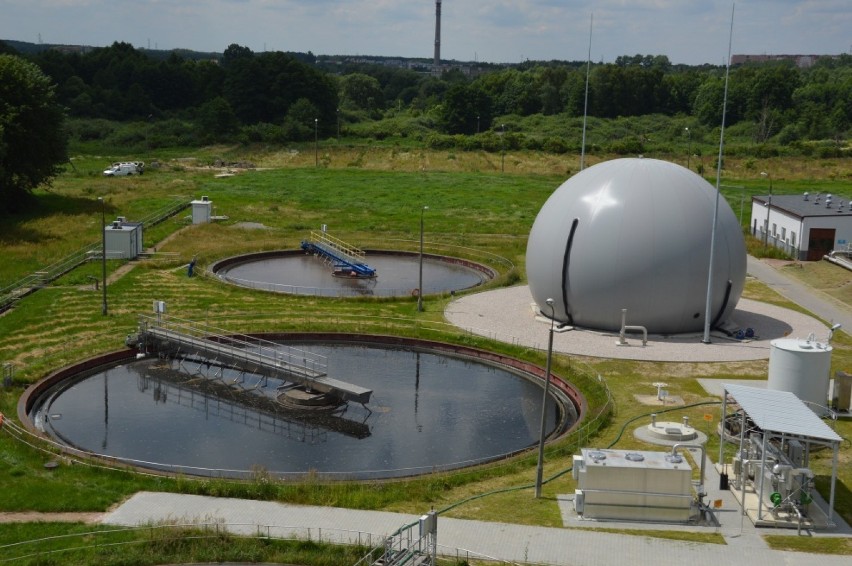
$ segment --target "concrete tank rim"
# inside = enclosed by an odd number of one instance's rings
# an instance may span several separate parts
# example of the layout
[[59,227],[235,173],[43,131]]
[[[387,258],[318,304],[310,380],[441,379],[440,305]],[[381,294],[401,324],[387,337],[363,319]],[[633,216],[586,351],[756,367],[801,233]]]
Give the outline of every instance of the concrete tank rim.
[[[794,352],[807,354],[829,352],[833,351],[833,346],[828,343],[822,342],[818,340],[811,340],[796,338],[777,338],[770,341],[770,345],[776,349],[788,352]],[[802,346],[807,344],[812,346],[807,347]]]
[[[545,368],[513,356],[470,346],[426,339],[390,335],[323,332],[265,332],[247,334],[253,337],[263,337],[269,339],[290,339],[294,341],[340,342],[370,344],[380,347],[407,347],[413,349],[431,350],[456,357],[475,359],[484,364],[502,365],[508,370],[524,379],[544,382]],[[51,388],[66,380],[104,368],[136,361],[136,349],[124,348],[99,354],[67,364],[48,373],[36,381],[28,385],[18,398],[16,408],[18,421],[27,431],[44,440],[47,436],[36,427],[30,415],[36,404]],[[567,379],[560,379],[557,373],[551,372],[551,396],[567,411],[570,405],[576,418],[573,423],[559,427],[544,440],[549,443],[566,436],[581,427],[589,416],[589,406],[586,397],[579,388]],[[67,444],[60,444],[59,449],[64,455],[77,456],[108,462],[119,468],[172,477],[179,474],[131,464],[122,459],[85,452]],[[535,446],[529,446],[510,455],[514,457],[531,452]],[[449,472],[457,473],[470,467],[462,467]],[[484,462],[479,465],[491,465],[498,460]]]

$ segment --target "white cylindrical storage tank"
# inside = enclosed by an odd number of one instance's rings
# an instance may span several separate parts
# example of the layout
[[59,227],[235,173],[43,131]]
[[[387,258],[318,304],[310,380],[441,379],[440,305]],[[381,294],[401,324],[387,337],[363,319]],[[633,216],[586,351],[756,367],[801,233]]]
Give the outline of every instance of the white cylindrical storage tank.
[[783,338],[772,340],[771,345],[769,362],[768,389],[791,392],[804,402],[811,403],[810,407],[819,415],[824,414],[828,396],[832,347],[828,344],[807,340]]

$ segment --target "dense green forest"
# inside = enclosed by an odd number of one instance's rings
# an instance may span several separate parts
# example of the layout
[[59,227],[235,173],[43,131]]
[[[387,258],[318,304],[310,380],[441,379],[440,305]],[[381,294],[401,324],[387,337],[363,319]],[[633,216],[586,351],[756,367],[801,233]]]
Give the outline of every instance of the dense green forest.
[[[143,143],[148,149],[169,145],[189,145],[223,141],[286,143],[345,135],[380,138],[391,135],[414,136],[430,145],[493,148],[497,143],[558,152],[578,149],[579,140],[551,134],[536,136],[529,118],[553,116],[581,119],[587,106],[590,119],[627,119],[640,116],[681,117],[695,129],[712,130],[720,125],[725,83],[725,67],[672,65],[666,56],[620,56],[614,63],[589,65],[584,62],[529,62],[513,66],[479,65],[467,67],[470,73],[452,69],[439,77],[409,69],[378,64],[330,62],[309,53],[255,52],[233,43],[220,56],[192,57],[178,51],[156,56],[123,42],[75,53],[52,49],[23,54],[55,82],[57,101],[67,109],[71,139],[82,142],[104,138],[131,146]],[[822,141],[822,155],[841,155],[852,123],[852,55],[821,58],[807,70],[785,62],[744,65],[730,69],[726,123],[748,133],[754,145],[805,147],[808,142]],[[618,139],[611,134],[606,150],[621,154],[641,151],[643,139]],[[118,122],[146,125],[117,133]],[[477,143],[459,138],[483,134]],[[497,139],[497,132],[517,135]]]

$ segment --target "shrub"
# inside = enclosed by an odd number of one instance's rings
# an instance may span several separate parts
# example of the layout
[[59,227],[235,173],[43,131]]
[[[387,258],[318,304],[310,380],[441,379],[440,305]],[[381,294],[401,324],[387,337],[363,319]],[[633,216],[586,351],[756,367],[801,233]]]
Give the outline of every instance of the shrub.
[[633,138],[628,138],[613,142],[609,146],[609,151],[619,155],[635,155],[645,153],[644,144],[639,139]]
[[66,130],[70,138],[79,142],[106,140],[109,136],[113,134],[119,125],[117,123],[106,120],[98,119],[77,119],[75,120],[68,120],[66,124]]

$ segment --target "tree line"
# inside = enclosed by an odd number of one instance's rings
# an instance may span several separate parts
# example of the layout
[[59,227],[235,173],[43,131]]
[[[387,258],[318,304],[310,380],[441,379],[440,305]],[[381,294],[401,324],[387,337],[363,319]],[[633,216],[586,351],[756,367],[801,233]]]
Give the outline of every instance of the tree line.
[[[414,127],[429,133],[425,141],[435,147],[479,147],[487,149],[520,147],[521,133],[502,131],[505,123],[516,125],[538,116],[583,117],[604,120],[655,116],[684,117],[709,131],[720,125],[725,88],[725,67],[673,65],[665,55],[621,56],[612,63],[549,61],[507,66],[487,64],[456,66],[436,77],[424,70],[317,57],[310,53],[255,52],[238,44],[229,45],[220,56],[190,57],[180,51],[156,55],[121,42],[83,52],[48,49],[22,54],[0,41],[0,189],[8,210],[24,201],[18,198],[55,175],[65,160],[69,136],[78,141],[103,139],[121,123],[144,124],[121,137],[119,144],[149,148],[230,141],[288,143],[340,135],[341,129],[379,138]],[[803,69],[785,61],[733,67],[728,84],[726,124],[748,123],[755,144],[788,145],[813,140],[832,141],[840,153],[852,124],[852,55],[819,58],[813,66]],[[550,151],[568,151],[568,144],[557,136],[534,141],[527,132],[528,147]],[[641,150],[642,141],[625,140],[626,151]]]
[[[268,124],[283,128],[279,135],[284,140],[310,139],[316,133],[332,135],[342,112],[347,120],[380,119],[389,109],[432,113],[437,130],[449,134],[473,134],[492,128],[498,116],[556,115],[583,116],[588,102],[588,115],[604,119],[654,114],[691,116],[706,126],[718,125],[721,118],[725,68],[717,66],[674,66],[665,55],[620,56],[614,63],[587,65],[583,62],[528,62],[514,67],[473,67],[475,77],[452,70],[439,77],[406,69],[375,65],[320,65],[314,55],[273,52],[253,53],[249,48],[231,44],[218,59],[199,60],[186,58],[175,52],[164,59],[152,57],[124,42],[80,54],[46,50],[29,57],[57,84],[57,98],[73,117],[124,121],[186,116],[198,122],[207,137],[227,137],[241,128]],[[732,125],[744,120],[755,123],[758,143],[775,138],[782,143],[806,139],[843,139],[852,125],[852,56],[842,55],[835,58],[822,58],[806,70],[784,62],[741,66],[731,70],[726,121]]]

